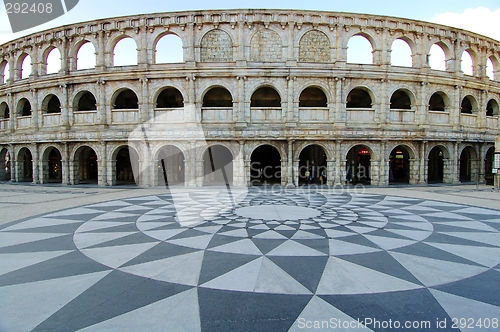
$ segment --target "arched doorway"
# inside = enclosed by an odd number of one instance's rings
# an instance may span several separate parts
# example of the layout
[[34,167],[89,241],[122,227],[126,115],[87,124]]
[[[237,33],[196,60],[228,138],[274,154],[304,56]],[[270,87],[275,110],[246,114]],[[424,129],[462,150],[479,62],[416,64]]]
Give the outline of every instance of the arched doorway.
[[10,154],[8,150],[4,149],[0,151],[0,181],[10,181],[11,179],[11,167]]
[[232,185],[233,181],[233,156],[231,152],[227,147],[220,145],[213,145],[208,147],[203,156],[204,174],[204,178],[203,185]]
[[[136,178],[138,174],[139,168],[139,158],[137,152],[133,149],[129,147],[123,147],[118,150],[116,157],[116,185],[125,185],[136,184]],[[136,173],[134,175],[134,169]]]
[[460,161],[459,159],[460,167],[460,182],[467,182],[476,181],[478,176],[477,171],[477,160],[476,151],[472,147],[468,146],[461,151],[460,157]]
[[157,183],[162,186],[165,185],[184,185],[185,179],[185,160],[184,155],[180,149],[173,145],[169,145],[161,148],[158,154],[158,178]]
[[[311,183],[322,184],[326,183],[327,159],[326,153],[322,147],[318,145],[309,145],[302,150],[299,156],[299,168],[298,172],[299,176],[299,184],[309,184]],[[305,176],[309,173],[309,177]]]
[[274,147],[270,145],[261,145],[254,150],[251,156],[250,175],[251,185],[267,184],[281,184],[281,159],[279,151]]
[[44,154],[43,163],[43,183],[49,182],[50,183],[62,183],[62,158],[60,153],[57,149],[52,147],[47,150]]
[[494,183],[493,164],[495,148],[494,147],[490,147],[487,151],[485,158],[485,181],[487,185],[493,185]]
[[370,174],[371,152],[366,146],[361,145],[357,145],[350,149],[347,155],[346,166],[346,179],[345,179],[347,183],[355,184],[359,183],[366,184],[370,184],[371,182]]
[[389,184],[408,184],[410,180],[409,154],[406,148],[402,146],[399,146],[393,149],[389,157]]
[[19,152],[17,160],[18,168],[19,172],[18,173],[18,182],[33,182],[33,159],[30,150],[26,148],[22,148]]
[[445,154],[446,150],[439,146],[434,146],[431,150],[429,154],[428,161],[428,178],[427,182],[430,184],[435,183],[444,183],[444,164]]
[[96,152],[91,148],[87,146],[83,146],[78,149],[75,155],[75,167],[76,165],[75,173],[76,179],[74,180],[75,184],[92,184],[98,182],[98,161]]

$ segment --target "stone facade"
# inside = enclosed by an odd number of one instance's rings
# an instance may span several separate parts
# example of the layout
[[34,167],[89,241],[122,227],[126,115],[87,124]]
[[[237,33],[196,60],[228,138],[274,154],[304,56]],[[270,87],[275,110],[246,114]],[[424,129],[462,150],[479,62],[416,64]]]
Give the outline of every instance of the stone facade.
[[[0,46],[0,71],[4,73],[9,63],[10,78],[0,84],[0,180],[73,183],[93,182],[103,186],[132,181],[144,186],[159,185],[164,177],[180,185],[199,186],[215,182],[213,152],[230,161],[226,170],[232,184],[242,186],[263,182],[258,164],[278,172],[268,180],[283,185],[298,185],[305,182],[303,167],[323,171],[328,185],[340,185],[350,181],[378,185],[393,183],[424,184],[430,182],[454,183],[484,179],[487,174],[495,139],[500,133],[499,113],[500,95],[500,42],[474,33],[434,24],[397,18],[345,13],[251,10],[231,10],[150,14],[107,19],[70,25],[23,37]],[[184,63],[154,64],[155,44],[168,33],[181,38]],[[352,64],[347,62],[347,43],[355,35],[365,36],[373,46],[373,64]],[[137,66],[113,67],[113,48],[122,38],[132,38],[137,46]],[[391,67],[391,44],[398,39],[406,41],[412,50],[412,67]],[[97,52],[95,69],[77,70],[78,49],[85,43],[91,43]],[[434,70],[428,66],[429,49],[436,43],[446,54],[446,71]],[[55,47],[61,52],[61,71],[47,75],[47,54]],[[473,55],[474,65],[473,75],[464,75],[460,68],[460,60],[464,50]],[[22,79],[22,62],[28,54],[31,59],[31,76]],[[130,138],[137,128],[145,129],[147,141],[139,144]],[[487,78],[486,67],[488,59],[493,65],[495,79]],[[167,172],[162,175],[161,160],[167,161]]]

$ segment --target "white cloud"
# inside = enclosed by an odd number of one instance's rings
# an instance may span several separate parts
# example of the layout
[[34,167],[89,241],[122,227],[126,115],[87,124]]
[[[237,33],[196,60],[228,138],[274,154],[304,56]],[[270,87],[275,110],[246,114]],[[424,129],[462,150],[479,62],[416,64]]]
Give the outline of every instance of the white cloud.
[[458,13],[448,12],[437,15],[432,21],[432,22],[463,29],[481,34],[495,39],[500,41],[500,8],[493,11],[487,8],[481,7],[476,8],[468,8],[462,13]]

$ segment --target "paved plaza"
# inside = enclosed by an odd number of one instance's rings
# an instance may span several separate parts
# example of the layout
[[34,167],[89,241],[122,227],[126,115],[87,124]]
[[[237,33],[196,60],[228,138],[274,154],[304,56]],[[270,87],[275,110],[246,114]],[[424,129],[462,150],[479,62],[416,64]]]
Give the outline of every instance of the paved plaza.
[[164,189],[114,188],[16,185],[0,183],[0,331],[324,331],[389,331],[405,329],[417,331],[498,331],[500,314],[500,193],[486,186],[453,186],[350,189],[259,187],[229,190],[222,187],[188,189],[182,188]]

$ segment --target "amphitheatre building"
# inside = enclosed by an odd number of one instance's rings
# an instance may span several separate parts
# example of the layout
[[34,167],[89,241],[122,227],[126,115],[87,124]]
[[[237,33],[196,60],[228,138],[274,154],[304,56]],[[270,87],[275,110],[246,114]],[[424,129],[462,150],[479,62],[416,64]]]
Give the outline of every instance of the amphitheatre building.
[[[141,186],[171,185],[196,186],[225,183],[237,186],[271,183],[283,185],[300,185],[307,182],[306,172],[312,176],[311,182],[338,185],[348,182],[373,185],[479,182],[491,180],[495,138],[500,134],[500,42],[468,31],[415,20],[351,13],[281,10],[208,10],[150,14],[111,18],[68,25],[29,35],[0,45],[0,181],[76,184],[94,183],[104,187],[133,182]],[[368,45],[368,63],[357,63],[350,59],[358,50],[349,43],[358,39]],[[167,52],[183,55],[177,61],[163,61],[159,45],[169,42]],[[407,50],[407,64],[400,64],[394,55],[395,44]],[[432,67],[431,50],[437,50],[442,58],[442,68]],[[124,55],[132,56],[133,62],[124,64],[117,60]],[[81,55],[83,49],[91,49],[92,60]],[[125,42],[134,45],[128,52],[121,51]],[[49,58],[61,63],[53,71]],[[91,60],[91,66],[83,66],[83,60]]]

